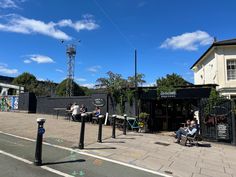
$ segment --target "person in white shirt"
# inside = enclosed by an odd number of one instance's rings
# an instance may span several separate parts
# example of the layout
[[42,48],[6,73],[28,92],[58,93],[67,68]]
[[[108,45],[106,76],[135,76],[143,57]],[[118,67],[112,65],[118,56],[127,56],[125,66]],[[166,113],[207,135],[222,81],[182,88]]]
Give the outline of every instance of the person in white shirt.
[[80,111],[79,105],[76,103],[74,103],[71,107],[72,116],[72,120],[77,121],[79,119]]

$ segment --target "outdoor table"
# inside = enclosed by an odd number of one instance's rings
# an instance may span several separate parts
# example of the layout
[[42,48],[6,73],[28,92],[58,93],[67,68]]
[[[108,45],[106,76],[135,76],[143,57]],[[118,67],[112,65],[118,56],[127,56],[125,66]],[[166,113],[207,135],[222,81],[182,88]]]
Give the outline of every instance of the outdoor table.
[[56,111],[57,119],[58,119],[59,112],[62,111],[66,111],[66,108],[53,108],[54,111]]

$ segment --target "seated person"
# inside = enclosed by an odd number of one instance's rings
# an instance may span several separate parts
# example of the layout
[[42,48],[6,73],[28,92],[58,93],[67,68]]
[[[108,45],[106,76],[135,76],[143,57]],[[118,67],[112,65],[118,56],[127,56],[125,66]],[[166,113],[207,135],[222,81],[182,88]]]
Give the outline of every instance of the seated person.
[[70,109],[72,113],[72,120],[75,121],[79,119],[80,111],[79,113],[80,108],[79,110],[79,105],[76,103],[74,103],[71,107],[71,109]]
[[186,129],[189,127],[190,127],[191,122],[189,118],[187,121],[186,119],[186,123],[181,123],[185,125],[184,126],[179,128]]
[[176,139],[177,137],[176,143],[180,143],[181,137],[182,135],[189,136],[193,136],[197,131],[197,127],[195,121],[191,121],[190,126],[185,129],[181,128],[176,132]]
[[100,115],[101,111],[99,107],[96,107],[95,111],[94,112],[95,117],[98,117]]
[[87,112],[87,108],[83,105],[85,104],[82,104],[80,109],[80,113],[84,113]]

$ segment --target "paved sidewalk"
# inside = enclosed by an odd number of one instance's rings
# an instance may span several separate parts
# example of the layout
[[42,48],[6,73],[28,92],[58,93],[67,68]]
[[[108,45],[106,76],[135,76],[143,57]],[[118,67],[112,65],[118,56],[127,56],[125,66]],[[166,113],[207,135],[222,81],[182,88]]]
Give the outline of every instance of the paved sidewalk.
[[[98,125],[86,124],[85,148],[83,151],[134,165],[161,172],[174,176],[179,177],[236,177],[236,147],[234,146],[205,142],[200,142],[205,146],[197,147],[186,147],[173,143],[174,139],[166,134],[146,134],[127,132],[126,136],[122,135],[122,132],[117,131],[117,138],[112,140],[111,135],[112,130],[109,126],[103,127],[103,143],[97,143],[97,133]],[[63,146],[69,147],[78,146],[80,127],[80,123],[76,122],[70,122],[62,117],[57,118],[50,115],[29,114],[19,113],[8,113],[0,112],[0,131],[35,139],[37,126],[36,122],[36,118],[43,117],[47,119],[45,125],[46,132],[44,138],[45,141]]]

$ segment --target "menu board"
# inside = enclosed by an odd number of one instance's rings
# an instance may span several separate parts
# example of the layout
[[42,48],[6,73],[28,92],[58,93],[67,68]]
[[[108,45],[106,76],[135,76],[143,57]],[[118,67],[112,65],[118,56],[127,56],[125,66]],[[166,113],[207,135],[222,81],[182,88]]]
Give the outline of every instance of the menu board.
[[217,139],[226,139],[224,140],[229,139],[229,135],[228,124],[218,124],[217,127]]

